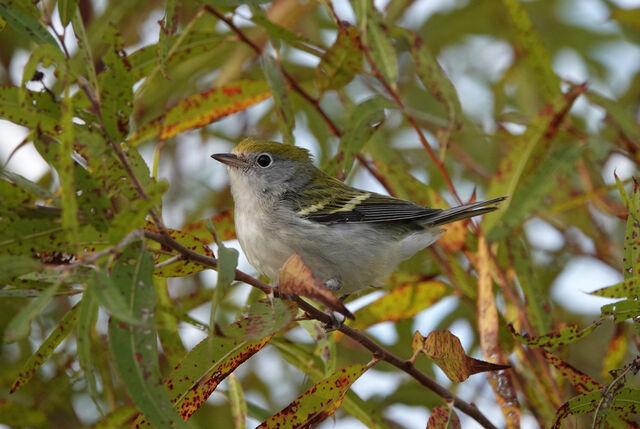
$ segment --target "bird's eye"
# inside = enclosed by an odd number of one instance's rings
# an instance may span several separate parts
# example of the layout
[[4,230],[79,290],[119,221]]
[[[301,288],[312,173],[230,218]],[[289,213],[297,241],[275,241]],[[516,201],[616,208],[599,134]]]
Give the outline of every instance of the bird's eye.
[[268,154],[264,153],[264,154],[259,155],[257,159],[257,163],[260,167],[264,168],[268,167],[272,164],[273,160],[272,157]]

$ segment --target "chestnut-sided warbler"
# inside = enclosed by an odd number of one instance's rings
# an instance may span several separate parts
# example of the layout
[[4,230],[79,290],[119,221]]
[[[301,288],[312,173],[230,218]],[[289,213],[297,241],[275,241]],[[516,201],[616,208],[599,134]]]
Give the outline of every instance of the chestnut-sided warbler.
[[399,263],[435,242],[442,232],[441,225],[497,210],[496,205],[506,197],[459,206],[445,210],[423,207],[410,202],[351,187],[315,167],[308,151],[299,147],[249,138],[241,142],[229,153],[211,155],[214,159],[227,165],[235,208],[235,223],[238,240],[250,263],[264,275],[276,280],[280,268],[293,253],[298,253],[316,277],[341,296],[375,285],[394,270]]

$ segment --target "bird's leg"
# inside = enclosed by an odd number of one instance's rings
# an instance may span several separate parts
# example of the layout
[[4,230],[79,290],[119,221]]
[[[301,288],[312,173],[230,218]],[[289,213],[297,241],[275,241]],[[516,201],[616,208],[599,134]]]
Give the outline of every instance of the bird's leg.
[[[329,323],[324,326],[325,332],[329,333],[330,332],[337,330],[341,327],[346,319],[346,317],[336,312],[329,310],[327,313],[330,319]],[[342,286],[340,279],[332,278],[325,282],[325,286],[332,291],[335,292]],[[343,301],[350,295],[346,294],[339,297],[340,301]]]

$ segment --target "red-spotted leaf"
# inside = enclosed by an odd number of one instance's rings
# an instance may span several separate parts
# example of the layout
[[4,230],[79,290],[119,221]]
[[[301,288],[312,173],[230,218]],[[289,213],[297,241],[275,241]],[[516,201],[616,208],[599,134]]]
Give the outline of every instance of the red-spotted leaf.
[[50,356],[56,348],[66,337],[70,332],[77,320],[78,304],[66,313],[66,314],[58,323],[54,329],[42,343],[38,349],[27,361],[18,375],[11,388],[10,393],[13,393],[30,380],[35,373]]
[[357,28],[343,21],[338,31],[337,38],[333,45],[326,51],[316,69],[317,81],[320,91],[323,92],[328,89],[336,89],[341,88],[348,84],[355,76],[360,69],[362,64],[362,52],[360,48],[359,36],[359,32]]
[[495,371],[506,369],[511,367],[508,365],[499,365],[472,358],[467,356],[458,338],[449,331],[433,331],[426,338],[421,335],[419,331],[415,331],[412,343],[412,347],[414,354],[423,353],[435,362],[443,371],[452,382],[461,382],[466,380],[470,375],[482,372]]
[[348,324],[355,329],[362,329],[377,323],[387,321],[397,321],[409,319],[437,302],[449,293],[449,287],[441,281],[428,279],[418,274],[399,272],[393,274],[389,281],[394,287],[386,294],[375,301],[359,310],[354,315],[356,319]]
[[365,365],[354,365],[339,370],[322,381],[313,386],[282,410],[263,422],[257,428],[280,428],[287,427],[306,428],[323,421],[334,413],[340,405],[345,395],[351,386],[369,367]]
[[268,84],[264,81],[237,81],[221,87],[214,88],[188,97],[171,108],[161,117],[142,126],[129,137],[128,143],[135,145],[151,138],[167,139],[182,132],[207,125],[217,120],[243,110],[269,97],[271,93]]
[[557,369],[568,382],[580,393],[586,393],[591,391],[600,389],[602,385],[588,375],[582,372],[560,358],[546,351],[543,351],[544,358]]
[[330,308],[332,310],[340,313],[349,318],[354,319],[353,315],[335,295],[319,280],[314,277],[312,272],[304,263],[300,255],[295,252],[285,263],[280,270],[278,276],[278,288],[282,294],[292,294],[304,296],[318,301]]
[[448,406],[439,405],[432,408],[431,413],[427,425],[427,429],[461,429],[461,425],[458,417],[453,408]]

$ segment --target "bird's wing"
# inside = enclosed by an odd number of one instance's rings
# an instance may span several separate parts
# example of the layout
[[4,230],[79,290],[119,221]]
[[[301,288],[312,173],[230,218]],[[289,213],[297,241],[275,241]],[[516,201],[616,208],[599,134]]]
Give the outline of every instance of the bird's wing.
[[[386,196],[349,187],[336,180],[340,185],[334,183],[330,191],[326,186],[307,189],[304,195],[297,195],[293,200],[299,202],[293,208],[299,216],[309,220],[321,223],[356,223],[385,222],[416,219],[435,215],[442,210],[423,207],[410,202]],[[340,192],[335,192],[337,186]]]
[[411,202],[387,196],[350,187],[335,179],[330,187],[325,186],[311,187],[307,188],[304,194],[299,194],[289,200],[296,201],[294,209],[299,216],[318,223],[357,223],[388,222],[408,220],[418,220],[426,226],[435,226],[442,225],[497,210],[497,204],[507,198],[503,197],[468,204],[448,209],[436,209],[420,206]]

